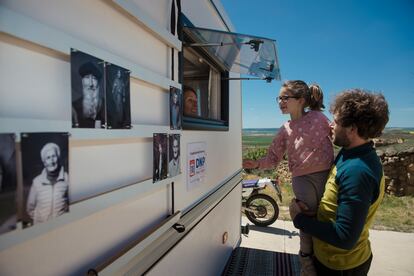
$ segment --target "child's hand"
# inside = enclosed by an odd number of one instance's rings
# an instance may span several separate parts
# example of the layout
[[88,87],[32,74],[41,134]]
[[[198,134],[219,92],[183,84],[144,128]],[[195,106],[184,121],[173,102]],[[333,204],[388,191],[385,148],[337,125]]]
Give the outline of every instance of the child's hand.
[[254,160],[250,160],[246,159],[247,160],[243,160],[243,165],[242,165],[244,169],[254,169],[258,167],[258,162]]

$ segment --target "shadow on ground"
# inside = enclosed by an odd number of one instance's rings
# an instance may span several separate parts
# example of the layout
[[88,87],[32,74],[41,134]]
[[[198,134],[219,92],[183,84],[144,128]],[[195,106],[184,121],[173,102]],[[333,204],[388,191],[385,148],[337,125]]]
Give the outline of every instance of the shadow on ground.
[[252,231],[256,231],[260,232],[273,234],[280,235],[289,236],[287,237],[291,238],[294,236],[299,236],[299,232],[297,231],[290,231],[283,229],[282,229],[275,227],[270,226],[266,227],[262,227],[254,225],[249,225],[249,229]]

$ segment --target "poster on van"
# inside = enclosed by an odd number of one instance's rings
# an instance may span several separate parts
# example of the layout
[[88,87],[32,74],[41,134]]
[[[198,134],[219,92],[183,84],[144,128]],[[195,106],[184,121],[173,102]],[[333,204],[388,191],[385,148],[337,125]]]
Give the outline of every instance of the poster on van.
[[42,223],[59,216],[69,211],[69,201],[68,156],[68,133],[62,133],[21,133],[21,140],[22,161],[23,179],[23,190],[24,198],[22,206],[23,208],[23,227],[29,227],[35,224]]
[[207,167],[206,158],[207,157],[206,150],[207,144],[204,142],[199,142],[195,143],[191,143],[187,145],[187,190],[190,190],[202,184],[205,180],[206,171]]
[[106,74],[106,99],[107,121],[107,129],[127,129],[131,128],[130,94],[130,71],[126,69],[119,66],[113,64],[107,63],[105,68]]
[[167,134],[163,133],[154,133],[153,136],[153,183],[157,182],[166,178],[167,178],[168,174],[168,138]]
[[16,161],[15,139],[15,135],[10,133],[2,133],[0,136],[0,207],[0,234],[2,234],[16,229],[17,217],[17,207],[16,196],[17,184]]
[[182,119],[182,104],[183,106],[182,91],[179,89],[174,87],[170,87],[170,128],[173,130],[177,130],[181,129]]
[[169,154],[168,173],[168,177],[172,177],[176,176],[181,173],[180,162],[180,134],[170,134],[169,137]]
[[72,127],[77,128],[105,128],[105,111],[104,78],[104,61],[90,55],[74,49],[71,49],[71,77],[72,99]]

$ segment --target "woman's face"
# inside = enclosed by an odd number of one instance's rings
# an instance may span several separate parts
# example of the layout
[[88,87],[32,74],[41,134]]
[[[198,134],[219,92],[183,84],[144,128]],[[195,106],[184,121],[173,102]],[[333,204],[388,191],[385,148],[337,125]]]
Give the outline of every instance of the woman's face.
[[58,156],[55,150],[53,149],[48,149],[42,158],[43,164],[47,172],[53,172],[57,170],[58,168]]
[[184,113],[185,115],[196,116],[198,115],[198,100],[196,94],[192,91],[185,91],[184,94]]

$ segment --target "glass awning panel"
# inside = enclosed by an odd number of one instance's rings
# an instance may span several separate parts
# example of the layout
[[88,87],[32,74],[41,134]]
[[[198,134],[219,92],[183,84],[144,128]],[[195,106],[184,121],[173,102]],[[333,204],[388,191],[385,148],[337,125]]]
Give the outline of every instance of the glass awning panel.
[[244,75],[248,75],[269,81],[273,79],[280,80],[280,71],[277,56],[275,40],[254,36],[215,30],[185,26],[184,31],[189,36],[192,41],[188,41],[184,43],[184,47],[203,47],[211,56],[217,60],[229,71],[236,72]]

